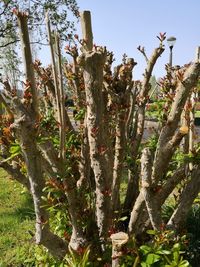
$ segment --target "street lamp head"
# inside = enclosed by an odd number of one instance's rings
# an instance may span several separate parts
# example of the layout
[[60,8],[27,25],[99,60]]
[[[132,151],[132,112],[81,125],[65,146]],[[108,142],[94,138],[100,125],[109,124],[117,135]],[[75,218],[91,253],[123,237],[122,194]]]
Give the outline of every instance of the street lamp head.
[[168,38],[167,41],[169,48],[172,49],[173,48],[176,41],[176,38],[172,36]]

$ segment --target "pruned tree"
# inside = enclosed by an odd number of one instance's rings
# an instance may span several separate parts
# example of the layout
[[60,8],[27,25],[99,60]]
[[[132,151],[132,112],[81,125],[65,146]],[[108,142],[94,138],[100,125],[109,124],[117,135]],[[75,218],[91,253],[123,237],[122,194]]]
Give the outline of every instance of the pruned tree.
[[[66,52],[71,55],[73,61],[67,63],[63,66],[60,58],[59,37],[58,33],[52,32],[50,22],[47,16],[48,33],[52,59],[52,65],[46,69],[42,67],[40,61],[32,62],[27,17],[25,13],[16,10],[16,16],[18,21],[26,80],[24,84],[23,98],[19,98],[8,82],[4,82],[4,90],[0,99],[10,116],[4,116],[1,122],[1,158],[0,165],[18,181],[22,183],[31,193],[33,198],[36,217],[36,242],[42,244],[55,256],[61,258],[65,256],[69,246],[76,250],[91,245],[99,251],[105,251],[110,240],[109,235],[123,231],[132,236],[140,237],[149,227],[159,231],[163,227],[162,206],[179,183],[183,184],[177,203],[177,207],[166,225],[180,231],[186,215],[200,189],[199,176],[198,148],[192,152],[193,169],[188,169],[188,163],[185,159],[176,166],[172,165],[173,158],[179,149],[181,141],[189,132],[189,121],[185,119],[185,125],[180,124],[182,112],[186,102],[198,81],[200,73],[200,67],[199,56],[194,62],[184,66],[174,73],[169,85],[168,77],[163,78],[161,84],[165,101],[162,111],[162,119],[155,130],[154,145],[148,140],[144,142],[143,138],[146,116],[146,107],[149,101],[150,81],[153,69],[158,59],[164,51],[165,34],[160,34],[158,46],[148,58],[143,47],[137,48],[144,55],[147,63],[142,81],[133,81],[133,70],[136,64],[135,60],[124,55],[122,62],[112,70],[113,54],[104,47],[93,45],[92,25],[89,11],[82,12],[80,17],[82,26],[83,40],[75,36],[80,46],[66,46]],[[50,226],[49,213],[44,204],[51,206],[55,204],[68,215],[71,231],[70,238],[57,235]],[[74,100],[76,104],[78,125],[74,125],[64,105],[63,72],[68,80],[68,84],[74,91]],[[127,242],[127,235],[121,234],[111,236],[114,243],[118,242],[122,244]],[[125,176],[128,180],[125,193],[120,190]],[[13,143],[18,147],[18,152],[12,154]],[[120,223],[121,216],[127,216],[124,224]],[[25,163],[26,171],[21,172],[21,166]],[[126,241],[121,242],[117,239],[122,236]],[[117,259],[112,266],[118,266]],[[54,192],[59,192],[59,198]],[[113,248],[115,254],[118,248]]]

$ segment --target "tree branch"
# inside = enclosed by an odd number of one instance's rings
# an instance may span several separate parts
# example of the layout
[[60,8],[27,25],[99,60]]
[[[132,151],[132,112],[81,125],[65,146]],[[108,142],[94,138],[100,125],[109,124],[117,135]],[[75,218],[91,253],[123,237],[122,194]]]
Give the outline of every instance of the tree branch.
[[153,171],[152,175],[153,183],[156,183],[163,176],[167,169],[170,160],[176,148],[180,142],[182,136],[184,136],[184,131],[180,130],[176,132],[178,125],[180,121],[181,114],[188,96],[189,96],[190,92],[197,82],[200,74],[200,63],[194,63],[189,66],[184,75],[183,80],[179,82],[177,86],[176,93],[166,124],[162,129],[157,146],[157,149],[155,155],[153,167]]
[[191,179],[186,185],[180,197],[179,203],[178,206],[172,215],[167,225],[171,227],[173,227],[179,230],[181,229],[184,224],[187,217],[188,216],[186,216],[194,200],[197,196],[200,190],[200,167],[198,166],[194,166],[194,168],[191,174]]
[[11,175],[11,177],[21,184],[25,187],[26,187],[29,192],[30,192],[30,184],[28,178],[29,177],[27,177],[21,173],[20,168],[16,165],[12,166],[14,165],[9,164],[6,162],[0,162],[0,167],[2,167],[7,173]]
[[141,159],[141,169],[142,191],[143,195],[146,205],[150,220],[152,225],[155,230],[160,230],[161,222],[162,222],[161,217],[161,207],[158,202],[155,201],[155,194],[153,191],[151,180],[152,166],[152,154],[149,148],[144,148]]

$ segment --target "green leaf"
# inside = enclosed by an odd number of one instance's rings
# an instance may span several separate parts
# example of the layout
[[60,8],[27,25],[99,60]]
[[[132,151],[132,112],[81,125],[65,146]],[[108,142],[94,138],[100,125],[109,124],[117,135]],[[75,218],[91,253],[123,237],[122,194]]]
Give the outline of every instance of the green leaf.
[[180,256],[178,251],[176,251],[173,253],[174,261],[178,263],[179,261],[179,256]]
[[147,234],[152,235],[156,235],[157,234],[155,230],[147,230]]
[[23,262],[26,263],[34,263],[35,259],[34,258],[30,258],[28,259],[27,259]]
[[156,254],[151,253],[149,254],[148,254],[146,259],[146,263],[151,265],[152,264],[157,262],[162,258],[160,256]]
[[21,152],[21,148],[19,144],[13,143],[15,144],[12,144],[9,150],[10,153],[13,154],[20,153]]
[[157,254],[162,255],[170,255],[172,252],[168,250],[163,250],[165,249],[156,251]]
[[180,267],[189,267],[190,265],[188,261],[187,260],[183,260],[183,262],[182,260],[179,266]]
[[140,251],[141,251],[145,254],[147,254],[152,251],[152,248],[146,245],[142,245],[141,247],[140,245]]
[[122,217],[117,221],[124,221],[129,217],[125,216],[123,217]]
[[173,249],[176,250],[180,250],[180,245],[181,244],[177,243],[175,245],[174,243]]

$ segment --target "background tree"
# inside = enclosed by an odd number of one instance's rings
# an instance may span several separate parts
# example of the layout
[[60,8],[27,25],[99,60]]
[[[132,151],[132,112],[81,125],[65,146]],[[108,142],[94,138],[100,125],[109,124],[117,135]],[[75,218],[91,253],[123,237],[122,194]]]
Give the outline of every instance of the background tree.
[[72,20],[72,16],[70,16],[70,13],[74,15],[74,17],[78,18],[78,8],[77,4],[75,0],[64,0],[60,1],[56,0],[44,0],[40,1],[26,0],[22,1],[8,0],[4,0],[0,2],[0,11],[1,9],[0,18],[0,38],[6,38],[8,37],[12,39],[8,42],[4,44],[4,46],[10,43],[16,42],[17,36],[13,34],[15,31],[17,24],[16,18],[12,15],[11,10],[18,8],[24,10],[29,13],[29,23],[32,28],[36,31],[39,38],[36,42],[43,42],[44,38],[44,27],[45,23],[44,22],[45,14],[48,10],[53,25],[56,26],[60,34],[68,32],[69,34],[71,30],[74,30],[74,23]]
[[[18,56],[19,49],[18,45],[19,39],[16,30],[17,26],[17,22],[16,18],[11,11],[19,8],[26,11],[29,15],[29,23],[30,37],[32,53],[35,60],[37,52],[41,45],[46,45],[46,36],[45,23],[44,19],[45,17],[45,13],[48,11],[52,23],[56,28],[60,35],[64,39],[70,39],[74,30],[74,23],[72,18],[78,18],[79,14],[77,4],[75,0],[70,1],[66,0],[60,1],[49,0],[39,1],[26,0],[22,1],[4,0],[0,2],[0,11],[1,9],[0,18],[0,46],[1,58],[0,56],[1,64],[1,72],[4,78],[6,78],[10,81],[11,85],[15,85],[17,88],[17,79],[20,80],[20,70],[21,68],[20,63],[20,59]],[[65,32],[68,32],[68,35],[66,36]]]
[[17,89],[19,86],[20,77],[22,74],[21,70],[20,72],[20,68],[21,62],[19,56],[17,52],[17,45],[14,43],[4,47],[5,44],[9,43],[11,39],[9,38],[2,38],[2,43],[1,43],[3,47],[0,47],[0,51],[1,55],[0,58],[0,67],[1,71],[0,71],[2,76],[1,79],[5,80],[7,79],[10,83],[12,87]]

